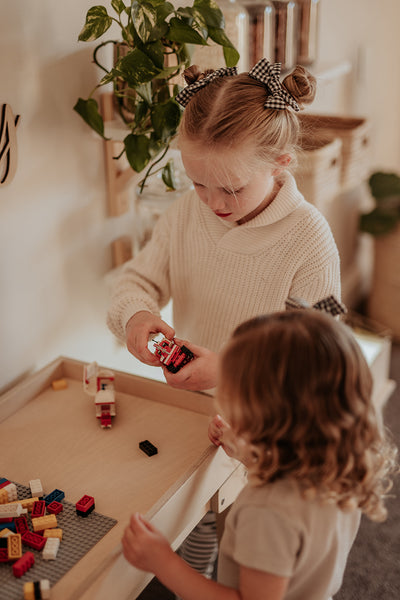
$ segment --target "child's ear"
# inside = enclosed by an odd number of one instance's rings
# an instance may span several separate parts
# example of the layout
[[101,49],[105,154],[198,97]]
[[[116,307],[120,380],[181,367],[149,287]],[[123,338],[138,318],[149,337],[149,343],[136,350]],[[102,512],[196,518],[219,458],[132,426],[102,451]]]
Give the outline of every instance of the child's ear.
[[292,159],[292,157],[290,154],[286,153],[278,157],[277,161],[277,165],[273,172],[273,176],[279,175],[282,171],[283,170],[288,167]]

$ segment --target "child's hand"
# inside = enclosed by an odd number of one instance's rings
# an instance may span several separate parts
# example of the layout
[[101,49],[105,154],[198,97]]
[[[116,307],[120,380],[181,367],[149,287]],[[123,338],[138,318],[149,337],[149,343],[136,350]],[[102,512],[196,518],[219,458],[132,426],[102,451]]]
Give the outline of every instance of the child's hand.
[[213,418],[209,425],[208,430],[208,435],[210,440],[214,445],[219,446],[221,445],[221,439],[225,429],[230,426],[223,420],[221,416],[217,414]]
[[173,552],[166,538],[141,515],[136,513],[131,517],[129,525],[125,529],[122,541],[123,552],[127,561],[138,569],[156,574],[158,569],[163,566]]
[[154,366],[160,366],[160,360],[148,349],[148,342],[150,337],[160,333],[169,339],[173,339],[175,334],[174,329],[167,324],[159,317],[148,311],[139,311],[133,315],[126,325],[126,340],[127,350],[142,362]]
[[180,339],[175,338],[175,342],[181,346],[184,345],[195,354],[195,358],[185,365],[175,374],[170,373],[166,368],[163,369],[166,381],[171,387],[195,391],[209,390],[216,386],[217,376],[217,365],[218,355],[215,353],[205,348]]

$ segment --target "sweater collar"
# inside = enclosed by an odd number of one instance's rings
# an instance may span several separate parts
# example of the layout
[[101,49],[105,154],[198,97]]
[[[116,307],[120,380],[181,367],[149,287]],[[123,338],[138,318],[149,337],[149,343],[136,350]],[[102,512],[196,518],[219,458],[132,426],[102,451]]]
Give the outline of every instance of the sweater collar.
[[279,221],[284,218],[298,208],[301,204],[305,202],[304,198],[298,190],[294,177],[288,171],[284,171],[276,178],[280,188],[273,201],[260,213],[250,220],[242,224],[227,222],[222,218],[212,215],[208,208],[203,205],[208,212],[228,229],[233,229],[238,227],[243,228],[251,228],[269,225]]

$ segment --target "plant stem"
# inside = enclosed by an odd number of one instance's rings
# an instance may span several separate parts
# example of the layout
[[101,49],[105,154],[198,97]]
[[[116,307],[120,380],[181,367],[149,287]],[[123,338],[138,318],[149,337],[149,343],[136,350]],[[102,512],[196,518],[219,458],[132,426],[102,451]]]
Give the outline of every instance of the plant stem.
[[96,47],[93,53],[93,61],[97,66],[108,74],[109,72],[104,66],[100,64],[100,63],[97,59],[97,52],[103,47],[110,43],[114,44],[118,43],[117,42],[113,40],[109,40],[104,42],[103,42]]
[[154,162],[152,163],[146,172],[144,178],[140,181],[139,186],[140,184],[140,189],[139,193],[142,194],[145,183],[151,172],[155,166],[156,165],[163,159],[169,148],[169,143],[168,143],[160,157]]

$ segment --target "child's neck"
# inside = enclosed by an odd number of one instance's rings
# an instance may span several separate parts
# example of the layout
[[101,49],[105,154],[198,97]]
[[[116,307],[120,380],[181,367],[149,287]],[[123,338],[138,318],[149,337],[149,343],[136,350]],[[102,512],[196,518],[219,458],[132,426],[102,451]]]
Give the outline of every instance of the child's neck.
[[273,187],[271,193],[266,195],[264,199],[252,212],[240,219],[237,223],[239,225],[243,224],[249,221],[255,217],[263,211],[268,206],[272,203],[278,193],[281,186],[275,178]]

